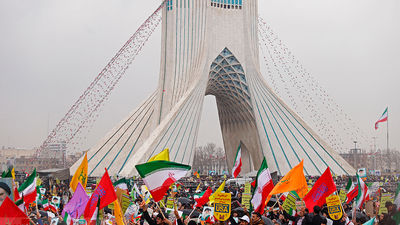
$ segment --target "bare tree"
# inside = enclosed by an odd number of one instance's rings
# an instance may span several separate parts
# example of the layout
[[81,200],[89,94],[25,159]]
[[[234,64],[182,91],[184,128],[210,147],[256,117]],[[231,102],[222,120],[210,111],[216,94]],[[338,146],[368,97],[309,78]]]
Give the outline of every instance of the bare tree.
[[220,174],[224,173],[222,172],[228,170],[225,153],[223,149],[221,147],[217,147],[214,143],[209,143],[204,146],[200,146],[195,149],[195,153],[194,158],[192,169],[194,171],[200,171],[201,174],[207,174],[211,171],[215,171],[215,173]]

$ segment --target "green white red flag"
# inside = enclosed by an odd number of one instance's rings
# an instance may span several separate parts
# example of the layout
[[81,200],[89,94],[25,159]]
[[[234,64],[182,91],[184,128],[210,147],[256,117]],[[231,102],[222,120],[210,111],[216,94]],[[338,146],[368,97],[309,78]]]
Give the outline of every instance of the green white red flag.
[[155,202],[160,201],[164,196],[167,191],[172,184],[181,178],[184,177],[191,168],[190,166],[169,161],[153,161],[135,166],[139,174],[142,178],[145,184],[149,190]]
[[267,163],[265,157],[264,157],[263,161],[259,170],[257,174],[254,192],[253,191],[253,196],[251,200],[251,205],[252,203],[255,212],[260,212],[258,213],[263,214],[265,206],[265,202],[269,194],[274,187],[270,172],[268,168]]
[[27,179],[18,189],[19,195],[24,197],[25,206],[28,208],[30,203],[34,202],[35,201],[37,196],[36,183],[36,169],[34,169],[34,171],[32,173]]
[[241,171],[242,164],[241,153],[241,144],[239,144],[239,147],[238,147],[235,159],[232,170],[232,175],[235,179],[238,176]]
[[379,123],[386,122],[388,119],[388,107],[387,107],[384,112],[375,124],[375,130],[377,130],[379,126]]
[[356,198],[356,209],[360,209],[362,205],[363,205],[366,200],[368,191],[368,187],[366,185],[357,173],[358,187],[358,194]]

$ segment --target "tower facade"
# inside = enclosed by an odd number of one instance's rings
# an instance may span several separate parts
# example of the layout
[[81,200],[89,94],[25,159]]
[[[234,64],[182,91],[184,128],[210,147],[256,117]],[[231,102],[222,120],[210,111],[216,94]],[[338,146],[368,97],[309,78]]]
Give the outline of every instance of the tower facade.
[[[354,169],[333,150],[294,112],[275,94],[265,81],[260,73],[258,45],[258,0],[167,0],[163,9],[160,70],[158,87],[153,94],[123,120],[88,152],[89,176],[102,176],[106,167],[111,175],[130,176],[136,174],[135,165],[144,162],[164,149],[169,148],[171,161],[192,164],[203,103],[204,95],[215,95],[228,166],[232,167],[237,147],[241,142],[242,150],[243,170],[247,172],[258,169],[265,155],[270,169],[283,175],[304,158],[304,171],[306,175],[320,175],[328,165],[335,174],[354,174]],[[75,172],[78,162],[70,169]]]

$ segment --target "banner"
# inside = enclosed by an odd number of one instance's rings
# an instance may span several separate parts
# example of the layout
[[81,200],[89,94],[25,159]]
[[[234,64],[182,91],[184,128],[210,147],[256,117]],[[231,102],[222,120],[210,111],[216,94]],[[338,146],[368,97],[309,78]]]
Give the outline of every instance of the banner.
[[247,208],[248,209],[250,209],[250,201],[252,197],[251,192],[251,184],[250,182],[246,182],[244,188],[244,192],[242,194],[242,200],[241,204]]
[[339,195],[340,201],[344,203],[346,200],[347,195],[345,190],[341,189],[339,192]]
[[331,195],[326,198],[326,202],[329,216],[334,220],[338,220],[342,218],[343,214],[343,211],[340,199],[338,195]]
[[130,203],[130,199],[129,195],[125,194],[123,194],[121,200],[121,207],[122,213],[126,213],[125,212],[129,206],[131,202]]
[[219,193],[215,196],[214,205],[214,215],[217,220],[221,221],[225,221],[229,219],[231,212],[231,194],[229,193]]
[[290,191],[286,198],[283,204],[282,205],[283,209],[289,214],[291,215],[291,213],[293,210],[296,211],[296,203],[297,197],[291,192]]
[[390,193],[382,193],[381,196],[380,206],[379,211],[379,215],[385,213],[387,213],[388,212],[386,206],[385,208],[385,203],[388,202],[388,201],[393,203],[393,201],[392,194]]

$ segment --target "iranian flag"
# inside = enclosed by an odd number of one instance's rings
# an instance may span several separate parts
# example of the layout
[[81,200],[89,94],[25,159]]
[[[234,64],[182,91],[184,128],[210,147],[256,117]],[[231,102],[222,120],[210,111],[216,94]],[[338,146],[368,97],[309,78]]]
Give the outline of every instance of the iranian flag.
[[117,189],[117,188],[128,191],[128,181],[124,178],[121,179],[113,183],[114,188]]
[[19,199],[15,202],[15,203],[21,211],[26,212],[25,201],[24,203],[24,199],[23,197]]
[[210,195],[211,197],[212,190],[209,186],[206,191],[203,192],[198,195],[194,195],[194,199],[196,202],[195,208],[196,207],[201,207],[206,204],[209,200]]
[[100,196],[98,199],[97,206],[90,220],[89,225],[100,225],[101,223],[100,215],[99,211],[100,209]]
[[239,144],[239,147],[238,147],[235,159],[232,170],[232,175],[235,179],[238,176],[241,171],[242,164],[241,153],[241,144]]
[[66,212],[64,217],[63,220],[67,225],[73,225],[73,220],[71,216]]
[[171,185],[178,180],[186,175],[186,174],[191,168],[190,166],[169,161],[154,161],[138,165],[135,166],[139,174],[142,178],[145,184],[149,190],[155,202],[157,202],[161,200]]
[[397,205],[397,209],[399,212],[400,208],[400,183],[399,183],[396,191],[394,203],[395,204]]
[[387,107],[384,112],[375,124],[375,130],[379,129],[378,128],[379,123],[384,122],[386,122],[388,119],[388,107]]
[[50,205],[48,201],[48,199],[46,199],[42,201],[42,203],[43,209],[47,211],[50,207]]
[[36,185],[36,169],[34,169],[34,170],[30,176],[27,179],[18,189],[20,196],[23,196],[26,207],[28,207],[30,203],[34,202],[35,201],[37,196]]
[[252,203],[255,212],[260,212],[258,213],[263,214],[265,206],[265,202],[269,194],[274,187],[270,173],[267,164],[265,157],[264,157],[263,161],[259,170],[257,174],[254,192],[251,201],[251,205]]
[[360,209],[362,205],[363,205],[366,200],[367,195],[368,191],[368,189],[366,185],[363,181],[359,176],[357,172],[358,188],[358,194],[356,198],[356,209]]

